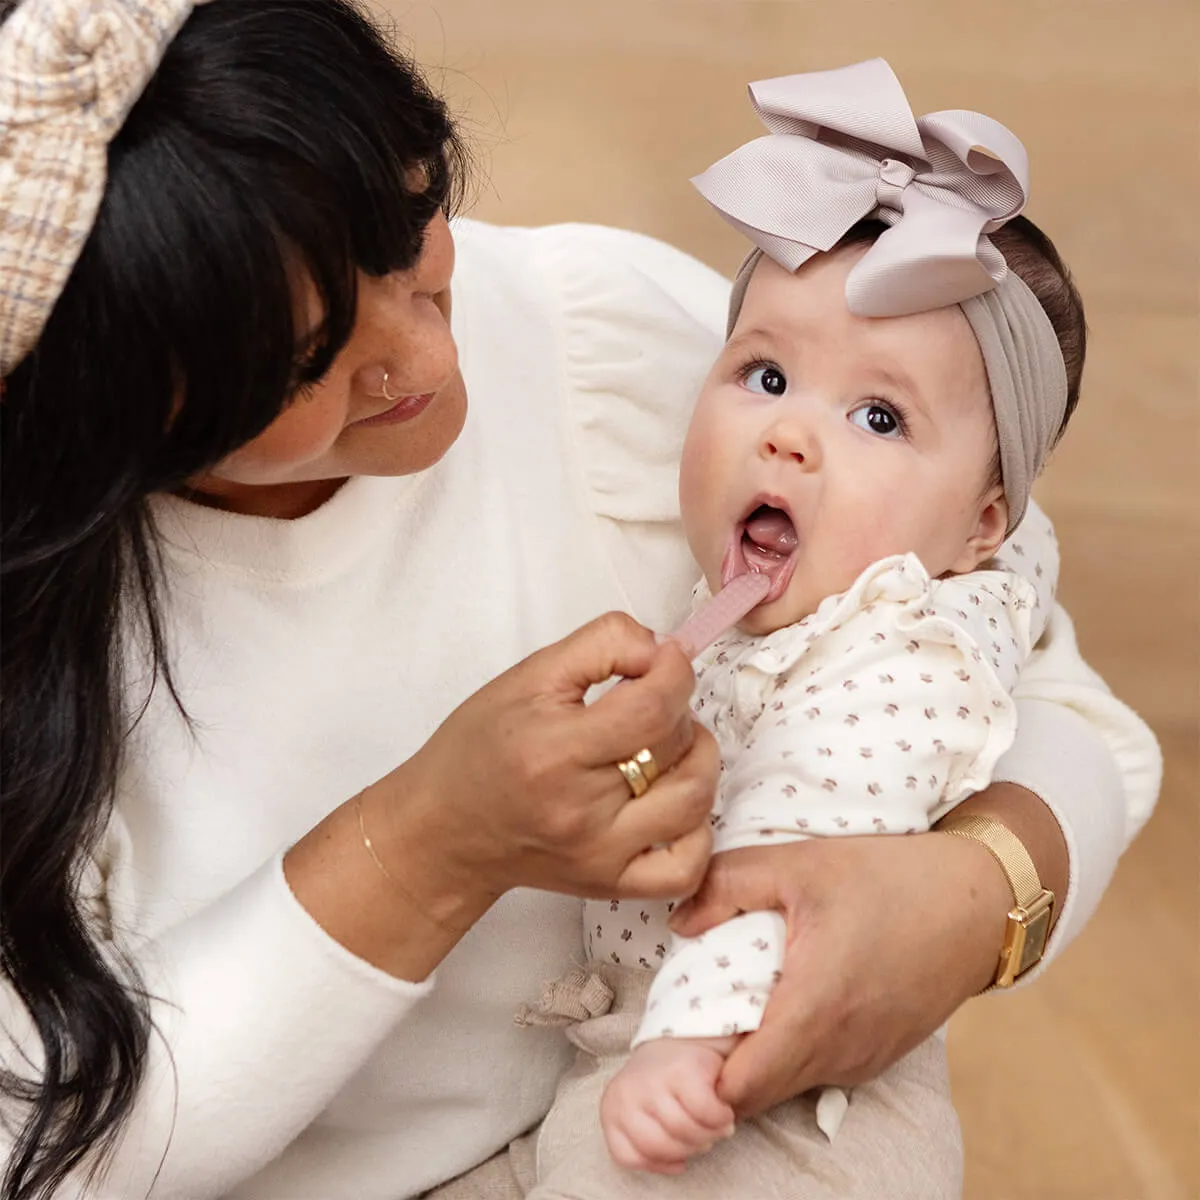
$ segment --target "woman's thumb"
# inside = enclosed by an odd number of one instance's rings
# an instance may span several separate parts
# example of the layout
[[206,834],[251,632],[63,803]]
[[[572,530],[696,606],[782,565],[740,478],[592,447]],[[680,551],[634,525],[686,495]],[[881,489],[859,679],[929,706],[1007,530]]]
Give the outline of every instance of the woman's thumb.
[[669,921],[670,929],[679,936],[693,937],[744,912],[777,909],[780,904],[778,893],[771,884],[772,876],[759,860],[758,850],[751,848],[726,852],[714,859],[700,888],[694,896],[676,906]]
[[581,698],[590,687],[616,676],[637,677],[646,673],[658,655],[658,646],[652,633],[626,614],[612,612],[595,619],[535,656],[550,665],[556,679],[556,686]]

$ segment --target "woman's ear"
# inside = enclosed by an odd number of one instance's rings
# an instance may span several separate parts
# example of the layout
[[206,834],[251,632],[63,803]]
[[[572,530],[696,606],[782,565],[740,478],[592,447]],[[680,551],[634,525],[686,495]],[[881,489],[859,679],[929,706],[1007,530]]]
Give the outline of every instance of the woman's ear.
[[1008,504],[1001,485],[995,485],[985,494],[976,525],[950,569],[952,573],[960,574],[972,571],[991,558],[1005,540],[1009,511]]

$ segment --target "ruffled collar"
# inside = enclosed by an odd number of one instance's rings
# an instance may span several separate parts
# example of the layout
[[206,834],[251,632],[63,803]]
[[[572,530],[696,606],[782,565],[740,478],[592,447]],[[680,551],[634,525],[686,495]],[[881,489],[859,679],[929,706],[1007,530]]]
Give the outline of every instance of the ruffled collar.
[[[885,602],[908,607],[922,607],[931,597],[933,581],[916,554],[908,553],[882,559],[868,566],[846,591],[826,597],[814,612],[796,622],[765,635],[753,635],[735,628],[715,641],[700,657],[701,663],[710,664],[721,654],[736,656],[739,663],[770,675],[778,675],[791,670],[818,638],[835,630],[850,616],[877,603]],[[693,611],[712,596],[703,578],[693,591]]]

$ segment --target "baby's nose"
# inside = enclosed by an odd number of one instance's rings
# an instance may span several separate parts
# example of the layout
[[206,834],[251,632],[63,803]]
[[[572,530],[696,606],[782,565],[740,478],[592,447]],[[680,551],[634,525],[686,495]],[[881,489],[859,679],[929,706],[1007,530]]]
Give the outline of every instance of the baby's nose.
[[776,421],[764,430],[760,445],[760,454],[765,459],[789,459],[797,465],[811,465],[816,451],[815,441],[806,423],[792,417]]

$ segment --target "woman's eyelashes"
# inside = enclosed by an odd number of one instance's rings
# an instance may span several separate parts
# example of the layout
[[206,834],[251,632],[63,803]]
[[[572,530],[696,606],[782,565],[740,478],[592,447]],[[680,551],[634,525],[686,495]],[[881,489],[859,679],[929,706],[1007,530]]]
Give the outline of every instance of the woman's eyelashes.
[[316,364],[311,353],[298,358],[293,365],[287,391],[287,404],[311,398],[327,372],[327,364]]
[[788,387],[786,377],[777,364],[768,361],[754,360],[743,365],[738,372],[739,382],[751,392],[775,397],[783,395]]
[[895,403],[874,399],[855,408],[848,414],[848,418],[853,425],[867,432],[883,438],[894,439],[905,439],[908,435],[908,428],[903,411]]

